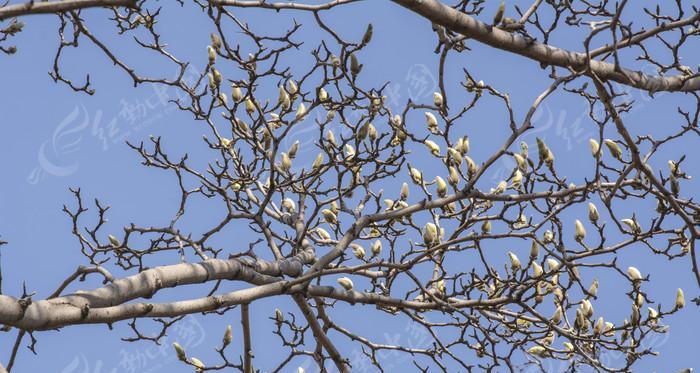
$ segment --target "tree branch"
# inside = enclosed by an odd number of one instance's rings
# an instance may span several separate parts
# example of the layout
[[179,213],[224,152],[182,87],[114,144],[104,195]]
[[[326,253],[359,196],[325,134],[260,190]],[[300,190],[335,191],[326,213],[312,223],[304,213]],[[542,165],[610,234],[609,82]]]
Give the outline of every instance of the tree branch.
[[8,5],[0,8],[0,20],[8,18],[36,14],[43,14],[60,13],[75,10],[98,7],[118,7],[137,8],[137,0],[65,0],[63,1],[41,2],[33,1],[21,4]]

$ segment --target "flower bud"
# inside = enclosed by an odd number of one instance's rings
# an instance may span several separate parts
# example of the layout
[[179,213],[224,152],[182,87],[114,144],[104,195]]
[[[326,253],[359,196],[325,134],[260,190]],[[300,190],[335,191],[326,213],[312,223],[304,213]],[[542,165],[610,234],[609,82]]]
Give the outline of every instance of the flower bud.
[[590,221],[594,223],[599,219],[599,214],[597,208],[594,203],[589,203],[588,206],[588,216]]
[[252,114],[255,110],[255,106],[251,99],[249,97],[245,102],[245,108],[248,115],[252,115]]
[[344,147],[344,150],[346,154],[346,160],[351,160],[355,157],[356,153],[355,148],[354,150],[353,146],[348,143],[346,143]]
[[110,234],[109,236],[108,234],[108,239],[110,243],[110,244],[113,248],[117,248],[121,246],[121,245],[118,239],[114,236]]
[[584,299],[581,304],[581,308],[583,312],[584,316],[588,317],[592,316],[594,312],[593,307],[591,303],[588,299]]
[[643,277],[642,276],[641,272],[636,268],[631,266],[632,267],[628,267],[627,272],[628,275],[631,280],[636,281],[641,281]]
[[298,107],[295,117],[296,120],[298,120],[302,118],[307,112],[306,106],[305,106],[303,102],[301,102]]
[[217,50],[221,48],[221,41],[218,35],[214,33],[211,33],[210,36],[213,48],[214,48]]
[[513,252],[509,251],[508,254],[510,261],[512,270],[515,271],[519,270],[521,268],[521,264],[518,258]]
[[518,169],[519,170],[516,170],[511,181],[514,189],[519,189],[523,178],[523,176],[522,172]]
[[275,320],[278,325],[283,323],[284,321],[284,316],[281,310],[276,308],[275,311]]
[[575,240],[579,242],[583,241],[586,235],[586,232],[584,227],[580,220],[576,219],[575,222],[575,237],[574,235]]
[[454,167],[450,166],[449,171],[448,182],[452,185],[456,187],[458,185],[460,177],[457,171]]
[[372,123],[371,122],[368,126],[368,135],[371,141],[376,141],[378,137],[378,134],[375,127],[374,127]]
[[432,244],[437,242],[438,240],[437,226],[435,224],[431,223],[427,223],[424,227],[422,236],[423,236],[424,243],[429,246]]
[[447,185],[445,181],[439,176],[436,176],[437,193],[440,198],[445,197],[447,193]]
[[315,159],[312,165],[312,169],[315,170],[317,169],[321,166],[324,159],[323,157],[323,153],[319,153]]
[[677,291],[676,295],[675,304],[676,309],[679,309],[684,307],[685,306],[685,302],[683,290],[680,288],[678,288]]
[[332,211],[328,209],[324,209],[323,211],[322,209],[322,214],[326,222],[328,222],[330,224],[336,224],[337,222],[337,218],[336,214]]
[[600,335],[603,331],[605,327],[605,322],[603,316],[599,317],[594,325],[593,331],[594,335]]
[[560,264],[557,260],[553,258],[550,258],[546,260],[547,265],[549,269],[549,271],[556,271],[559,269],[560,265]]
[[540,357],[544,357],[547,353],[547,351],[545,347],[537,345],[534,346],[528,349],[528,353],[532,355]]
[[357,259],[363,260],[365,256],[365,249],[361,246],[357,244],[352,244],[350,245],[354,255]]
[[326,135],[326,140],[332,145],[336,147],[337,147],[337,145],[334,134],[332,131],[333,130],[328,130],[328,131]]
[[433,95],[434,105],[438,107],[442,107],[444,103],[444,100],[442,94],[438,92],[434,92]]
[[223,79],[220,73],[216,68],[212,67],[212,77],[215,85],[218,86],[220,85]]
[[434,134],[437,134],[439,129],[437,120],[434,114],[433,114],[429,112],[425,112],[426,122],[427,120],[427,126],[429,131]]
[[533,270],[533,277],[536,278],[540,277],[543,273],[543,269],[542,268],[538,263],[534,262],[533,261],[531,266]]
[[513,156],[516,162],[519,169],[523,171],[526,171],[527,169],[527,162],[523,156],[517,153],[514,153],[514,156]]
[[628,226],[632,231],[633,233],[637,234],[641,233],[641,229],[636,220],[632,219],[622,219],[621,222]]
[[617,159],[621,161],[622,159],[622,151],[618,144],[614,141],[610,139],[605,139],[604,142],[605,144],[608,148],[612,156]]
[[412,179],[414,182],[415,183],[419,185],[422,185],[422,174],[418,169],[411,167],[409,171],[410,171],[410,175]]
[[490,220],[486,220],[482,225],[481,229],[483,233],[487,233],[486,234],[490,233],[492,226],[492,224]]
[[342,277],[338,279],[337,280],[338,284],[339,284],[347,291],[351,291],[353,288],[353,283],[351,279],[347,277]]
[[331,238],[330,234],[324,229],[320,227],[316,227],[315,231],[320,238],[324,240],[330,240]]
[[187,359],[186,354],[183,348],[179,343],[175,342],[173,344],[174,349],[175,349],[179,360],[184,361],[188,360]]
[[209,64],[214,64],[216,59],[216,52],[214,48],[210,45],[206,47],[207,48]]
[[362,68],[362,66],[359,62],[355,54],[354,53],[350,55],[350,71],[353,77],[356,77],[360,72]]
[[290,198],[286,198],[284,199],[283,199],[281,204],[284,209],[289,212],[292,213],[295,211],[296,207],[296,205],[294,201]]
[[552,231],[548,230],[546,230],[543,235],[543,239],[544,243],[549,243],[553,242],[554,239],[554,235]]
[[537,258],[539,254],[539,244],[533,239],[531,243],[530,258],[533,260]]
[[231,343],[232,339],[232,329],[231,325],[227,325],[223,339],[223,347],[225,347]]
[[381,253],[382,247],[382,242],[379,240],[375,240],[371,246],[371,250],[372,254],[373,257],[378,255]]
[[589,143],[591,148],[591,153],[594,158],[599,158],[600,154],[600,146],[598,142],[594,139],[590,138],[592,139],[589,139]]
[[560,323],[562,318],[562,311],[561,307],[557,306],[552,317],[551,318],[551,322],[556,325]]
[[400,193],[400,198],[401,200],[405,200],[408,198],[409,194],[409,188],[408,184],[404,182],[402,185]]
[[200,371],[204,369],[206,367],[203,362],[202,362],[198,359],[194,357],[193,357],[191,358],[190,359],[190,363],[196,368]]
[[290,158],[287,153],[283,152],[281,154],[281,162],[280,167],[284,172],[288,172],[291,168],[292,164],[292,162]]
[[318,92],[318,101],[321,102],[325,102],[329,97],[328,92],[322,87],[321,87]]
[[430,140],[425,140],[425,144],[428,148],[432,155],[439,157],[440,155],[440,147],[434,142]]
[[597,279],[594,279],[588,290],[588,293],[592,296],[594,297],[597,296],[598,288],[599,284]]
[[233,98],[235,102],[239,102],[242,100],[243,96],[241,88],[237,86],[233,86],[232,89],[232,98]]
[[477,172],[478,168],[474,161],[468,156],[467,157],[465,154],[464,159],[467,163],[467,167],[468,173],[469,175],[473,175]]

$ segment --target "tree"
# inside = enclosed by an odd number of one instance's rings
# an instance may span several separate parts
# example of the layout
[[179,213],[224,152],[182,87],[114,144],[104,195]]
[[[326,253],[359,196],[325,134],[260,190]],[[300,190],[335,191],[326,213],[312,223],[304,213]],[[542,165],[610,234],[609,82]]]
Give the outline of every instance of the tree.
[[[146,166],[174,173],[181,195],[180,207],[166,226],[127,224],[121,232],[104,232],[108,208],[97,200],[90,207],[76,188],[74,204],[64,207],[86,261],[45,300],[33,300],[30,294],[0,296],[0,323],[18,332],[7,370],[11,370],[23,339],[38,332],[78,325],[130,320],[136,340],[159,341],[176,322],[189,313],[240,313],[244,351],[231,350],[232,328],[225,330],[218,361],[201,361],[176,344],[178,358],[199,371],[223,369],[289,371],[298,356],[312,356],[321,370],[351,371],[353,367],[337,343],[357,343],[375,369],[382,369],[382,351],[395,351],[412,356],[416,368],[425,371],[519,370],[524,364],[544,368],[543,361],[562,360],[571,371],[587,367],[605,371],[628,371],[655,352],[643,344],[648,337],[668,331],[664,318],[685,308],[683,290],[659,299],[651,298],[652,272],[618,263],[618,255],[637,249],[686,264],[700,287],[696,244],[700,234],[700,208],[688,190],[691,166],[684,155],[660,167],[659,157],[680,140],[698,135],[700,73],[680,62],[700,34],[700,11],[681,1],[645,9],[646,21],[626,20],[627,2],[594,4],[584,1],[535,1],[527,7],[464,0],[452,5],[436,0],[392,0],[430,22],[437,37],[438,87],[431,102],[408,101],[398,112],[386,105],[386,83],[363,81],[362,50],[372,42],[374,30],[370,23],[358,39],[345,36],[324,20],[326,13],[342,12],[344,6],[367,6],[370,1],[338,0],[317,4],[247,0],[177,1],[179,5],[196,7],[212,21],[211,42],[199,51],[207,56],[207,67],[191,76],[191,64],[170,52],[164,40],[168,30],[159,28],[162,4],[145,0],[60,0],[0,6],[0,19],[10,19],[0,32],[0,48],[7,56],[32,47],[10,43],[25,25],[14,17],[54,12],[60,20],[60,41],[50,76],[79,93],[95,93],[89,74],[82,83],[64,74],[60,63],[69,49],[87,43],[95,46],[134,83],[172,86],[183,95],[171,103],[210,131],[203,140],[215,160],[199,169],[186,157],[169,156],[167,141],[159,137],[131,144]],[[537,137],[534,150],[524,140],[542,103],[557,92],[585,102],[598,135],[589,140],[592,167],[578,183],[570,182],[551,145]],[[514,112],[509,95],[463,68],[461,83],[447,78],[448,57],[467,54],[476,43],[521,56],[523,63],[538,62],[551,80],[525,113]],[[429,348],[373,342],[333,317],[334,308],[359,307],[370,317],[406,318],[430,333]],[[176,78],[148,75],[137,70],[89,28],[86,14],[94,7],[106,7],[119,35],[134,37],[135,44],[178,68]],[[674,94],[691,103],[678,106],[678,116],[659,136],[632,129],[623,116],[635,103],[624,100],[628,89]],[[250,309],[257,301],[272,297],[291,297],[297,309],[268,310],[272,329],[285,353],[277,362],[254,362],[251,338]],[[485,102],[500,102],[503,111],[495,125],[507,128],[507,135],[486,159],[473,159],[469,134],[462,125]],[[181,224],[198,197],[217,203],[222,215],[199,234]],[[291,22],[283,34],[260,34],[237,15],[239,8],[268,9],[270,20]],[[246,225],[260,237],[247,247],[223,247],[215,240],[232,225]],[[300,26],[281,11],[311,13],[322,41],[312,46],[296,38]],[[200,298],[160,302],[157,295],[165,289],[204,283]],[[579,36],[583,49],[577,53],[548,44],[564,28]],[[610,301],[630,310],[625,320],[612,320],[594,310],[594,303]],[[104,287],[64,294],[73,282],[90,275],[103,277]],[[616,282],[617,293],[610,300],[598,299],[599,275]],[[310,52],[313,62],[287,69],[287,56],[298,48]],[[484,176],[506,158],[513,164],[501,181],[493,184]],[[138,332],[140,319],[155,319],[163,328],[156,338]],[[612,350],[627,358],[609,366],[599,357]],[[312,129],[312,141],[301,145],[294,130]],[[310,162],[298,161],[301,146],[314,149]],[[638,71],[634,57],[658,70],[653,73]],[[220,285],[236,283],[237,289],[221,293]],[[85,223],[88,209],[97,213],[95,222]],[[656,200],[655,212],[640,205]]]

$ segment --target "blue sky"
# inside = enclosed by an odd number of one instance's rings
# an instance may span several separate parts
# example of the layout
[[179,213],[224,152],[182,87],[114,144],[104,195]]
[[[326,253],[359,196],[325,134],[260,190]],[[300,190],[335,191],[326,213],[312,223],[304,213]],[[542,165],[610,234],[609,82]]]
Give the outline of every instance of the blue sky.
[[[84,264],[77,241],[70,234],[70,221],[61,206],[75,206],[69,187],[81,187],[87,203],[96,197],[110,206],[108,229],[114,231],[131,222],[144,225],[165,224],[175,210],[180,195],[172,175],[140,166],[137,154],[124,143],[147,141],[150,134],[161,136],[174,154],[190,153],[196,161],[207,161],[208,155],[201,140],[204,129],[187,115],[176,111],[166,100],[176,98],[175,90],[145,85],[134,88],[124,72],[116,69],[97,49],[85,42],[62,62],[64,73],[80,82],[88,71],[97,92],[94,96],[76,94],[64,85],[54,83],[48,75],[57,44],[56,16],[26,17],[27,29],[16,38],[19,54],[0,57],[1,85],[0,150],[3,174],[0,185],[0,239],[10,242],[2,248],[3,294],[20,295],[23,281],[36,300],[47,296],[80,264]],[[15,372],[187,372],[191,369],[176,362],[170,343],[176,339],[187,345],[190,353],[205,360],[214,357],[213,348],[219,343],[226,324],[240,325],[237,311],[225,316],[187,316],[181,329],[169,336],[163,349],[149,343],[122,343],[118,337],[131,337],[127,323],[118,323],[110,334],[106,326],[79,326],[36,334],[38,357],[22,347]],[[437,55],[432,53],[435,37],[427,21],[387,1],[368,1],[323,15],[346,38],[359,39],[369,21],[375,25],[375,39],[359,56],[365,67],[361,78],[368,82],[390,81],[389,106],[398,109],[410,98],[430,102],[436,82]],[[580,98],[559,92],[550,98],[536,116],[535,129],[523,138],[534,147],[535,135],[545,139],[557,156],[557,163],[576,184],[591,176],[594,162],[588,155],[588,138],[597,132]],[[450,57],[446,79],[456,91],[463,67],[511,97],[516,118],[521,121],[532,102],[551,82],[536,63],[473,43],[467,43],[474,51]],[[696,307],[691,306],[668,319],[671,332],[653,342],[661,357],[649,358],[635,367],[641,372],[666,372],[698,364],[692,353],[700,323]],[[174,54],[193,62],[194,69],[206,64],[205,46],[212,28],[204,15],[164,3],[165,16],[158,25]],[[677,287],[684,287],[688,299],[697,295],[697,285],[692,282],[689,258],[671,262],[648,255],[643,247],[637,252],[624,252],[618,260],[653,274],[652,298],[669,305]],[[694,102],[679,94],[660,94],[652,101],[645,92],[629,91],[637,106],[623,117],[634,134],[664,134],[680,125],[676,104],[691,110]],[[370,318],[372,307],[356,311],[342,305],[334,314],[353,323],[355,331],[379,341],[426,345],[426,338],[404,319]],[[498,100],[488,100],[465,120],[464,128],[472,140],[473,158],[482,160],[505,139],[504,114]],[[320,31],[307,14],[288,12],[243,11],[238,13],[256,29],[273,32],[289,27],[293,17],[304,24],[300,36],[309,42],[285,62],[301,72]],[[144,71],[176,73],[172,66],[132,48],[129,40],[115,38],[112,24],[101,20],[108,12],[91,9],[84,13],[92,30],[121,52],[126,62]],[[279,355],[267,345],[278,343],[266,321],[276,306],[295,311],[287,298],[275,298],[252,304],[252,323],[259,326],[253,336],[256,366],[265,371],[277,365],[271,360]],[[665,167],[666,160],[688,153],[686,168],[691,174],[698,169],[697,138],[682,139],[651,163],[655,170]],[[612,302],[622,289],[615,288],[613,276],[601,275],[601,298],[611,302],[597,304],[595,309],[619,322],[630,308]],[[254,238],[246,227],[233,227],[220,239],[221,245],[245,245]],[[619,207],[644,219],[653,211],[654,200],[647,204],[624,204]],[[188,221],[194,231],[206,226],[207,209],[199,208]],[[485,182],[497,183],[513,166],[507,162],[496,166]],[[575,33],[564,33],[552,43],[580,50]],[[186,298],[201,294],[190,288],[167,292],[162,299]],[[412,367],[409,360],[388,355],[392,372]],[[6,362],[15,332],[3,335],[2,362]],[[350,358],[358,354],[357,346],[340,343],[339,348]],[[683,185],[686,195],[695,195],[700,189],[694,180]],[[92,278],[69,289],[99,287],[99,281]],[[568,211],[570,217],[585,213],[585,204]],[[290,366],[304,365],[313,372],[312,360],[302,359]],[[235,333],[233,351],[241,350],[241,335]],[[316,153],[301,153],[301,162],[311,162]],[[697,63],[697,51],[687,63]]]

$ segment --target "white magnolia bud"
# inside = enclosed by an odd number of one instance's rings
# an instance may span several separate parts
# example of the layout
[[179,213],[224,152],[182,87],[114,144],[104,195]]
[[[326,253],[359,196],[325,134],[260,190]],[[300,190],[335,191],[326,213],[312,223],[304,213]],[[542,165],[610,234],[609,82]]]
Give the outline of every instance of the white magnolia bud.
[[514,158],[516,162],[519,169],[525,171],[527,170],[527,162],[523,156],[517,153],[514,153]]
[[289,157],[287,153],[283,152],[281,154],[281,163],[280,167],[284,172],[288,172],[291,168],[292,164],[291,158]]
[[476,164],[470,157],[465,155],[463,158],[467,162],[467,166],[468,174],[471,175],[475,174],[477,172],[478,168]]
[[380,254],[382,249],[382,242],[379,240],[375,240],[372,245],[371,248],[372,256],[376,256]]
[[597,296],[598,288],[599,284],[597,279],[594,279],[591,285],[588,290],[588,293],[592,296]]
[[217,69],[212,67],[212,77],[215,85],[218,86],[220,85],[223,79],[220,73]]
[[250,98],[247,98],[245,102],[245,107],[246,111],[250,116],[255,110],[255,106],[254,104]]
[[120,247],[121,245],[118,239],[114,236],[110,234],[109,236],[108,234],[108,239],[110,243],[110,245],[114,248]]
[[328,130],[327,134],[326,135],[326,140],[331,144],[334,146],[338,146],[337,145],[334,134],[332,131],[333,130]]
[[418,169],[411,167],[409,171],[410,171],[410,175],[412,179],[414,182],[415,183],[419,185],[422,185],[422,174]]
[[631,279],[634,281],[638,281],[642,280],[642,275],[640,271],[636,268],[631,266],[632,267],[628,267],[627,272],[628,275],[630,279]]
[[173,345],[179,360],[184,361],[188,360],[187,359],[186,354],[183,348],[179,343],[175,342],[174,341]]
[[328,92],[322,87],[321,87],[318,92],[318,100],[321,102],[323,102],[327,100],[329,96],[328,97]]
[[543,270],[541,266],[537,263],[536,262],[532,262],[533,276],[534,277],[536,278],[541,276],[543,274]]
[[287,83],[288,90],[289,94],[294,95],[298,93],[298,87],[296,83],[293,79],[289,79]]
[[324,159],[323,154],[324,153],[319,153],[315,159],[312,165],[312,169],[315,170],[319,168],[322,164]]
[[534,346],[528,349],[528,353],[535,356],[544,357],[547,353],[547,351],[545,347],[537,345]]
[[223,343],[224,347],[230,344],[232,340],[232,326],[230,325],[228,325],[225,331],[225,333],[223,339]]
[[583,312],[585,317],[590,317],[592,316],[594,312],[593,307],[589,300],[588,299],[584,299],[581,304],[581,308]]
[[400,199],[405,200],[408,198],[409,194],[409,188],[408,184],[404,182],[402,185],[400,193]]
[[449,157],[452,161],[452,163],[458,166],[460,166],[462,162],[462,155],[459,151],[454,148],[448,147],[447,152]]
[[315,230],[319,237],[324,240],[330,240],[331,238],[330,234],[324,229],[320,227],[319,227],[315,229]]
[[436,156],[440,156],[440,147],[434,142],[430,140],[425,140],[425,144],[428,148],[432,155]]
[[685,302],[683,290],[680,288],[677,289],[677,290],[675,302],[675,307],[678,309],[682,308],[685,306]]
[[605,144],[608,148],[613,157],[619,160],[623,159],[622,158],[622,151],[618,144],[614,141],[610,139],[605,139],[604,142]]
[[633,233],[637,234],[641,232],[641,229],[636,220],[632,219],[622,219],[621,222],[628,226],[632,231]]
[[368,126],[368,135],[371,141],[376,141],[378,137],[378,133],[376,129],[371,122]]
[[435,179],[437,187],[437,193],[439,197],[445,197],[447,193],[447,185],[445,181],[439,176],[436,176],[436,179]]
[[221,41],[218,35],[212,32],[210,35],[210,38],[212,42],[212,46],[217,50],[221,48]]
[[347,291],[351,291],[353,288],[353,283],[351,279],[347,277],[342,277],[338,279],[337,280],[338,284],[339,284]]
[[554,239],[554,235],[552,231],[548,230],[546,230],[543,235],[543,239],[544,243],[549,243],[553,242]]
[[442,107],[444,103],[444,100],[442,94],[438,92],[434,92],[433,95],[434,102],[435,106],[440,107]]
[[535,259],[538,257],[539,253],[539,244],[533,239],[531,242],[530,258],[534,260]]
[[344,147],[344,150],[346,154],[346,160],[350,160],[354,158],[356,154],[355,150],[352,145],[351,145],[348,143],[346,143]]
[[296,121],[297,120],[301,119],[305,115],[307,111],[306,107],[303,102],[301,102],[298,107],[295,117]]
[[585,228],[584,227],[580,220],[576,219],[575,222],[575,237],[574,235],[575,240],[580,242],[581,241],[585,238],[586,234]]
[[556,325],[557,324],[559,324],[562,318],[562,311],[561,307],[557,306],[553,315],[551,318],[552,323]]
[[214,48],[210,45],[208,47],[207,45],[208,59],[210,64],[214,64],[216,59],[216,52]]
[[597,208],[594,203],[589,203],[588,206],[588,216],[590,221],[595,223],[599,218],[599,214]]
[[297,140],[291,145],[288,151],[288,154],[290,158],[295,158],[300,146],[300,142]]
[[553,258],[550,258],[546,260],[546,261],[548,268],[549,271],[556,271],[559,269],[560,265],[560,264],[557,260]]
[[197,368],[197,369],[202,370],[206,367],[203,362],[198,359],[194,357],[190,358],[190,363]]
[[283,199],[281,204],[284,209],[289,212],[292,213],[295,211],[296,207],[296,205],[294,201],[290,198],[286,198],[284,199]]
[[233,98],[235,102],[239,102],[242,100],[243,96],[243,94],[241,88],[237,86],[233,86],[232,89],[232,98]]
[[490,220],[488,220],[483,223],[481,228],[483,233],[490,233],[492,224]]
[[454,167],[450,166],[449,168],[449,172],[448,181],[451,185],[456,186],[459,182],[460,178],[458,173],[456,169]]
[[507,182],[505,180],[501,180],[503,181],[500,181],[496,188],[494,189],[493,194],[500,194],[504,192],[506,190],[507,186]]
[[593,331],[595,335],[600,335],[603,331],[605,327],[605,322],[603,317],[599,317],[594,325]]
[[518,258],[513,252],[509,251],[508,253],[511,264],[511,269],[514,271],[516,271],[520,269],[521,267],[521,263]]
[[365,254],[365,249],[360,245],[356,244],[352,244],[350,245],[354,255],[356,258],[361,260],[364,259],[366,252]]
[[337,222],[337,218],[336,214],[332,211],[328,209],[324,209],[323,211],[322,209],[322,214],[326,222],[328,222],[330,224],[336,224]]
[[592,139],[589,139],[589,142],[591,149],[592,156],[597,159],[600,155],[599,150],[600,152],[600,146],[598,142],[594,139],[590,138]]
[[523,176],[522,172],[518,169],[519,170],[516,170],[511,181],[514,189],[519,189],[523,178]]
[[428,130],[435,135],[438,131],[438,124],[437,119],[434,114],[433,114],[429,112],[425,112],[425,115],[427,123]]
[[438,240],[438,234],[437,227],[435,224],[431,223],[427,223],[424,227],[423,232],[423,238],[424,242],[426,245],[430,245],[437,242]]

